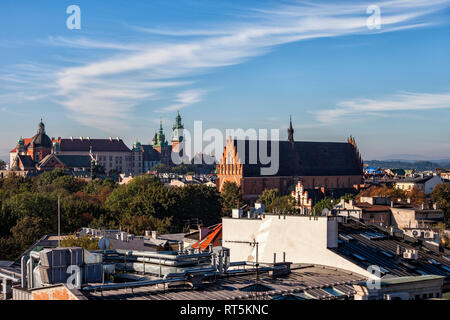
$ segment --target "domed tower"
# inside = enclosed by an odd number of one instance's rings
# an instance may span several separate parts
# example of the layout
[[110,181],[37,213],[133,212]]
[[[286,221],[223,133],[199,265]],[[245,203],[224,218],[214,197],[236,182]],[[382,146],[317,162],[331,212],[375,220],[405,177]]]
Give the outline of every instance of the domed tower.
[[32,137],[28,151],[28,155],[31,156],[34,161],[37,162],[41,161],[45,156],[51,153],[52,146],[52,142],[50,138],[46,134],[45,130],[45,126],[41,119],[40,123],[38,125],[38,129],[36,134]]
[[17,149],[17,153],[20,154],[24,154],[26,151],[24,140],[22,137],[18,140],[18,142],[16,148]]

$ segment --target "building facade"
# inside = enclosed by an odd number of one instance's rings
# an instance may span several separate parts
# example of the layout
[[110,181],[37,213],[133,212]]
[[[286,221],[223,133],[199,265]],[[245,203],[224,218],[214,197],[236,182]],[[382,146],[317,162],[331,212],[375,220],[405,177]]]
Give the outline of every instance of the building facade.
[[[172,165],[171,157],[172,147],[167,141],[161,123],[160,127],[153,140],[153,144],[143,146],[138,140],[134,143],[132,149],[128,148],[122,139],[109,137],[108,139],[93,139],[89,137],[51,138],[46,134],[45,126],[41,119],[36,134],[31,138],[20,138],[15,148],[10,151],[10,170],[35,172],[49,170],[59,167],[75,170],[90,170],[91,160],[95,160],[95,165],[103,169],[105,173],[122,173],[134,176],[149,172],[156,164],[163,163],[167,165]],[[178,151],[183,140],[183,126],[181,117],[178,112],[173,129],[173,136],[172,143]]]
[[[363,178],[363,164],[357,147],[354,138],[350,137],[346,143],[332,142],[312,142],[294,141],[292,123],[288,130],[288,141],[263,141],[227,139],[221,161],[217,166],[217,186],[220,191],[226,181],[232,182],[240,186],[243,197],[247,199],[256,199],[264,189],[278,189],[282,194],[294,189],[296,183],[301,180],[305,189],[323,188],[330,189],[346,189],[351,190],[360,186]],[[278,143],[278,158],[278,171],[272,175],[263,175],[261,170],[270,166],[261,154],[272,154],[272,143]]]

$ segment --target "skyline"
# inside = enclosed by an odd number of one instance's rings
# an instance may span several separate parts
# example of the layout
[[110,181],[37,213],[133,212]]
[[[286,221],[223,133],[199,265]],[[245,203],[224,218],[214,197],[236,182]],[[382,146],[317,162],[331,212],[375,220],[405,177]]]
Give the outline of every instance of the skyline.
[[66,29],[66,9],[72,2],[22,1],[18,7],[9,0],[2,2],[0,13],[0,101],[2,136],[0,156],[5,157],[20,137],[33,136],[38,121],[42,116],[50,136],[122,137],[129,146],[137,139],[143,143],[150,142],[162,118],[167,139],[177,110],[181,112],[186,129],[192,130],[194,120],[202,120],[206,128],[230,129],[243,128],[280,128],[280,139],[286,139],[286,130],[292,113],[296,141],[344,141],[352,133],[365,160],[374,159],[394,154],[416,154],[437,159],[450,157],[450,129],[448,125],[450,102],[450,62],[446,54],[450,49],[448,20],[450,1],[384,1],[377,3],[381,10],[381,28],[370,30],[366,26],[368,2],[334,4],[330,2],[315,4],[300,2],[249,1],[242,5],[235,1],[207,3],[203,1],[151,2],[136,1],[131,8],[118,1],[105,4],[77,1],[81,11],[81,30]]

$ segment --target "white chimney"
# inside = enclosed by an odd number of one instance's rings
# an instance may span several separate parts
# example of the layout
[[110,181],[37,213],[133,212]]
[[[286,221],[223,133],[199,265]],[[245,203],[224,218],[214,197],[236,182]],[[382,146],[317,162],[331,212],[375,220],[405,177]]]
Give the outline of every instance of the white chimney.
[[241,209],[232,209],[232,218],[237,218],[237,219],[241,218],[243,214],[243,210]]
[[434,203],[433,205],[433,209],[436,210],[438,209],[438,207],[437,203]]
[[151,235],[152,239],[158,239],[158,232],[156,231],[151,231]]

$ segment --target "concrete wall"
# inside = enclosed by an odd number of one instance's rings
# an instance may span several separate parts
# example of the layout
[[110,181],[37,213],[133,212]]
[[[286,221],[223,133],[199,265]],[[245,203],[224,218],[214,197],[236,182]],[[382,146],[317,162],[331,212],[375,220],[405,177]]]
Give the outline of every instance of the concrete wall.
[[243,218],[239,219],[227,218],[222,219],[223,226],[222,241],[224,247],[230,248],[230,261],[256,261],[256,249],[247,244],[228,242],[232,241],[251,241],[255,240],[259,243],[258,250],[258,262],[272,263],[274,259],[274,253],[276,253],[277,261],[281,261],[284,251],[286,255],[286,261],[297,263],[306,263],[319,264],[339,268],[365,276],[374,277],[371,273],[332,251],[328,248],[337,247],[338,229],[337,219],[326,217],[290,216],[266,215],[259,219],[251,219]]

